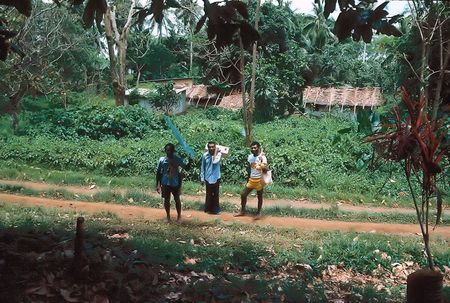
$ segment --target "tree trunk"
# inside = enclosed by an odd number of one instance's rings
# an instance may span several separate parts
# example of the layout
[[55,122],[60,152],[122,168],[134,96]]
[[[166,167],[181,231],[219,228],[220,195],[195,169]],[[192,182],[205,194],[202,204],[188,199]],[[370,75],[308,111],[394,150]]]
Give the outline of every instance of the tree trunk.
[[115,42],[113,28],[113,21],[114,15],[109,5],[105,14],[105,22],[104,20],[105,28],[105,33],[107,40],[109,60],[110,60],[110,69],[112,84],[113,91],[115,98],[115,102],[116,106],[120,105],[120,99],[118,99],[118,89],[119,85],[117,69],[117,63],[115,51]]
[[[257,41],[255,41],[253,45],[252,56],[252,67],[251,82],[250,95],[248,113],[248,119],[250,122],[248,126],[250,136],[249,136],[247,144],[251,144],[252,138],[252,127],[253,113],[255,105],[255,94],[256,76],[257,54]],[[258,30],[258,26],[260,13],[260,8],[261,0],[257,0],[257,3],[255,19],[255,30],[257,31]]]
[[25,94],[27,93],[28,89],[28,81],[26,80],[22,80],[17,91],[11,96],[10,95],[10,100],[9,104],[6,108],[2,109],[2,113],[8,114],[11,116],[12,120],[12,127],[14,131],[14,133],[17,129],[19,121],[20,103]]
[[136,64],[137,76],[136,83],[136,87],[138,87],[140,83],[140,79],[142,74],[142,69],[143,69],[145,65],[142,65]]
[[190,54],[189,69],[189,77],[193,78],[193,35],[195,28],[193,28],[192,15],[191,13],[190,16],[190,20],[189,24],[190,26],[189,30],[190,38],[190,51],[189,56]]
[[[126,22],[120,34],[117,27],[115,12],[108,6],[105,16],[105,31],[108,47],[108,52],[110,60],[110,67],[112,82],[112,86],[115,98],[115,102],[116,106],[120,106],[124,105],[125,92],[126,86],[126,54],[128,43],[128,38],[133,16],[136,10],[136,0],[131,0],[131,4]],[[117,55],[116,52],[116,47],[117,49]]]
[[439,30],[440,56],[440,60],[439,73],[436,86],[435,94],[432,106],[432,121],[435,121],[437,118],[438,111],[441,101],[441,95],[445,74],[446,70],[449,65],[450,55],[450,42],[447,42],[447,48],[445,48],[445,43],[442,38],[442,28],[440,25]]
[[28,89],[28,81],[26,80],[22,80],[17,91],[10,97],[10,104],[12,108],[18,111],[19,111],[20,105],[20,103],[22,99],[26,93]]
[[189,71],[189,75],[192,79],[193,75],[193,46],[192,35],[191,33],[190,49],[190,56]]
[[240,64],[241,82],[241,86],[242,100],[243,104],[242,109],[243,118],[245,134],[245,144],[249,146],[251,146],[250,145],[252,141],[251,126],[251,120],[249,120],[249,109],[246,96],[245,85],[245,75],[244,70],[245,64],[244,49],[243,44],[241,36],[239,39],[240,43]]
[[420,99],[424,98],[425,102],[425,107],[427,107],[429,103],[428,96],[429,96],[428,87],[426,87],[425,79],[426,79],[428,73],[427,72],[428,65],[429,59],[429,47],[427,39],[428,35],[426,31],[429,15],[428,15],[426,24],[421,23],[422,30],[421,53],[420,76]]
[[126,84],[126,58],[127,42],[128,36],[127,34],[125,38],[121,35],[118,45],[118,66],[119,70],[118,77],[118,85],[116,93],[117,93],[116,98],[116,105],[120,106],[124,104]]

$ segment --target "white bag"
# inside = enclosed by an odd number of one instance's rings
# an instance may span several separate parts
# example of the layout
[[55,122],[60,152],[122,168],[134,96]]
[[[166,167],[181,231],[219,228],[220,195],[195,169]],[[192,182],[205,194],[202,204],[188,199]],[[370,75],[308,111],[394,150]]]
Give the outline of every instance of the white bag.
[[266,171],[268,172],[262,173],[262,183],[265,185],[269,185],[273,183],[272,176],[272,171],[270,170]]
[[[229,150],[230,148],[229,147],[216,144],[216,149],[221,152],[223,157],[227,157],[228,156],[230,151]],[[205,147],[205,152],[208,151],[208,144],[206,144]]]

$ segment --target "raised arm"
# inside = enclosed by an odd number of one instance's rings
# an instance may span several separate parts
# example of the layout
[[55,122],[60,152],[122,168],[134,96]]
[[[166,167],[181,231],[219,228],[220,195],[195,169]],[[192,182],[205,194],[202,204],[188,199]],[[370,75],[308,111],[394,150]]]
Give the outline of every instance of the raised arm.
[[212,163],[215,164],[219,163],[221,159],[222,155],[223,154],[219,151],[214,155]]
[[193,159],[189,158],[187,163],[184,162],[183,158],[182,158],[178,156],[174,156],[177,158],[175,158],[177,162],[178,165],[187,171],[190,170],[192,164],[192,160]]

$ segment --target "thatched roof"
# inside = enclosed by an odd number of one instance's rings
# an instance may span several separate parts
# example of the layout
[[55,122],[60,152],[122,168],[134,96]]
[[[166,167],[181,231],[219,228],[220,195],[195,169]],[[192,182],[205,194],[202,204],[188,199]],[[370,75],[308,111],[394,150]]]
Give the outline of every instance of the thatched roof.
[[330,88],[308,87],[304,90],[303,99],[304,107],[307,104],[330,106],[338,105],[339,106],[349,106],[354,107],[358,106],[363,107],[370,107],[377,106],[382,104],[382,100],[380,88],[376,87],[368,88]]
[[238,93],[239,94],[234,94],[223,97],[218,105],[220,107],[228,109],[237,110],[238,110],[242,108],[242,94]]
[[194,85],[188,88],[187,91],[187,95],[186,93],[187,98],[192,100],[197,99],[201,99],[216,98],[217,96],[218,95],[214,94],[208,92],[208,87],[205,85],[201,85]]

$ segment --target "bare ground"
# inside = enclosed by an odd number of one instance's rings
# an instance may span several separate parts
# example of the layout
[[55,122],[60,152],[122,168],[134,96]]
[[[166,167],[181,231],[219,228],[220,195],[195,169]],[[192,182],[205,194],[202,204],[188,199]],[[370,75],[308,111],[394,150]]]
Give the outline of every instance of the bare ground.
[[[63,185],[25,181],[0,179],[0,184],[19,186],[37,191],[60,190],[62,189],[70,193],[76,194],[91,195],[99,192],[110,191],[116,192],[124,195],[129,189],[119,188],[107,188],[84,186]],[[296,208],[317,209],[327,209],[337,204],[325,203],[316,203],[304,198],[300,198],[296,199],[264,199],[264,207],[272,207],[277,206],[284,207],[288,206]],[[387,207],[382,207],[360,206],[342,203],[337,203],[340,210],[355,212],[380,213],[392,213],[415,214],[415,210],[413,208]],[[231,197],[227,195],[221,195],[221,202],[226,202],[238,205],[240,205],[240,201],[239,197]],[[202,201],[205,197],[202,195],[184,195],[181,197],[185,201]],[[156,197],[160,195],[153,191],[143,190],[144,193]]]
[[[278,217],[264,216],[258,220],[251,216],[235,217],[229,213],[222,213],[219,215],[209,215],[200,211],[187,210],[183,212],[183,221],[193,220],[208,221],[217,219],[225,223],[229,223],[238,222],[247,224],[264,225],[268,225],[276,227],[293,228],[301,230],[336,230],[344,232],[366,232],[396,234],[405,234],[414,235],[420,232],[418,225],[412,224],[399,224],[354,222],[332,221],[284,217]],[[34,207],[57,208],[65,211],[69,210],[89,213],[110,212],[125,220],[162,220],[166,217],[163,209],[124,205],[112,204],[101,202],[87,202],[67,200],[55,200],[51,199],[7,194],[2,193],[0,196],[0,202],[22,205],[29,207]],[[441,226],[431,233],[450,239],[450,227],[446,226]],[[172,217],[176,211],[172,209]]]

